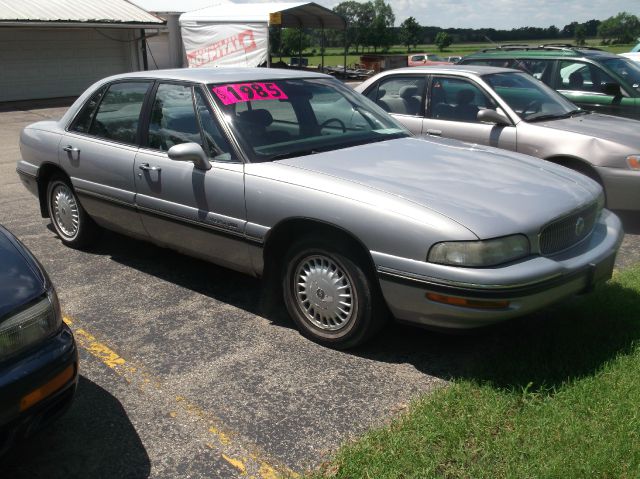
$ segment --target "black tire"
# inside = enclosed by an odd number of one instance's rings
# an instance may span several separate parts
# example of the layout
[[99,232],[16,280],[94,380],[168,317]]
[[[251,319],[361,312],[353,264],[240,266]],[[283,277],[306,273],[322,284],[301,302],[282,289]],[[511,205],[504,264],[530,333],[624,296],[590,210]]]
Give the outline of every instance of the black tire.
[[[56,232],[65,245],[77,249],[82,249],[93,243],[99,233],[99,228],[82,207],[72,186],[67,178],[62,175],[53,175],[47,186],[47,207],[51,221]],[[60,201],[65,203],[60,206]]]
[[[293,245],[288,251],[283,267],[283,294],[285,304],[290,315],[301,333],[308,338],[321,344],[338,349],[346,349],[362,344],[372,337],[383,325],[387,316],[387,309],[379,291],[379,287],[368,273],[363,261],[357,253],[348,250],[342,251],[329,241],[306,239]],[[298,280],[304,265],[308,266],[315,263],[318,283],[311,279],[306,283],[308,287],[302,286]],[[345,300],[351,305],[333,315],[330,313],[343,304],[336,301],[340,292],[331,288],[340,289],[342,293],[350,295],[350,300]],[[333,271],[338,286],[329,284],[327,278],[322,276],[320,265],[325,265],[327,272]],[[345,324],[335,324],[342,319]],[[307,277],[311,278],[311,273],[307,273]],[[342,314],[346,310],[349,314]]]

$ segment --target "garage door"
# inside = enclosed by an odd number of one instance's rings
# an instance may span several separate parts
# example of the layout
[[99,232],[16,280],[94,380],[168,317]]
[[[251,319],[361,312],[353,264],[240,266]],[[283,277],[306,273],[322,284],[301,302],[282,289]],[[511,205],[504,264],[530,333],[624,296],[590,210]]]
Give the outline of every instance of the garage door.
[[92,83],[103,77],[136,69],[132,60],[135,51],[131,41],[135,31],[126,29],[106,29],[98,30],[89,28],[71,29],[57,28],[43,29],[12,27],[0,28],[0,102],[6,101],[74,96],[78,95]]

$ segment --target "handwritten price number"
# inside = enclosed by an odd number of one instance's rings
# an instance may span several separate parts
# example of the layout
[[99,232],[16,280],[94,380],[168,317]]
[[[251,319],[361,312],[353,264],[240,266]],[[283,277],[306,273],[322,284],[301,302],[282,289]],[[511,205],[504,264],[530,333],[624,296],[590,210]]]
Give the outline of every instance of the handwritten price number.
[[248,83],[246,84],[233,84],[222,87],[217,87],[213,89],[214,93],[222,100],[224,104],[230,104],[240,102],[245,102],[251,100],[286,99],[288,98],[281,89],[276,85],[272,83]]

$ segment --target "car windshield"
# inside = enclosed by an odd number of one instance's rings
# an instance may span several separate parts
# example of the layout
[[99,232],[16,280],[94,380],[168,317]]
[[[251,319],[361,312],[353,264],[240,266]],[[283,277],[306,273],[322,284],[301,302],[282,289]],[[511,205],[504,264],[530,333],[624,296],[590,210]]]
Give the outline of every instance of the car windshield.
[[524,73],[508,72],[483,75],[483,79],[524,121],[537,121],[558,118],[565,118],[574,114],[586,113],[572,103],[540,81]]
[[230,124],[252,161],[268,161],[311,154],[363,144],[410,136],[409,132],[399,123],[368,99],[333,79],[286,79],[244,83],[209,84],[212,95],[225,114],[226,121]]
[[632,61],[623,57],[618,57],[602,60],[602,64],[615,73],[635,89],[640,91],[640,65],[639,65]]

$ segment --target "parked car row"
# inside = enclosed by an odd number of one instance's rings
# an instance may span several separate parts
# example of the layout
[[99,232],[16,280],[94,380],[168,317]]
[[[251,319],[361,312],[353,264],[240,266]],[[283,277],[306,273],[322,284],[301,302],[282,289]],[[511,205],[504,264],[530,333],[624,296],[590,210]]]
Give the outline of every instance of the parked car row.
[[[24,185],[38,198],[41,215],[50,219],[61,242],[73,248],[88,247],[104,227],[259,277],[273,285],[301,333],[319,343],[339,348],[357,347],[375,334],[389,317],[422,326],[446,329],[477,328],[533,312],[575,294],[587,292],[610,277],[623,234],[619,218],[604,207],[637,210],[640,203],[640,122],[593,113],[579,107],[550,88],[574,83],[579,74],[595,95],[622,97],[603,110],[637,97],[636,70],[589,50],[572,59],[566,48],[546,47],[534,51],[509,49],[466,58],[462,68],[445,63],[383,72],[353,90],[327,75],[287,70],[231,69],[141,72],[105,78],[89,88],[59,121],[41,121],[23,129],[17,171]],[[44,269],[18,240],[0,226],[0,455],[18,438],[27,437],[68,408],[77,385],[77,352],[71,332],[64,324],[55,291]],[[487,66],[496,60],[518,69]]]

